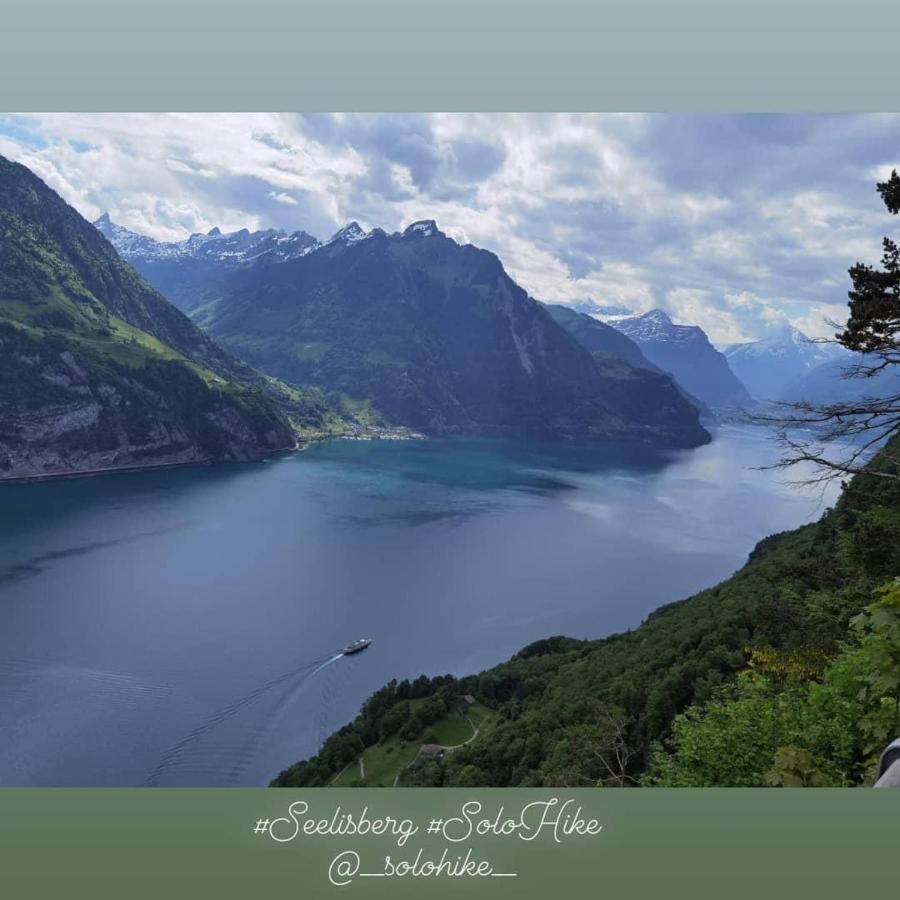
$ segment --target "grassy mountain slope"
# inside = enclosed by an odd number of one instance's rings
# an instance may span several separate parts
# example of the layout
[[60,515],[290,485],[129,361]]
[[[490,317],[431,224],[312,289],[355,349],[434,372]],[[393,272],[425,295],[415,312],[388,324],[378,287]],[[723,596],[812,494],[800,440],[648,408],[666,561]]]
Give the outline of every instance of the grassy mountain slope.
[[19,477],[95,469],[214,460],[241,460],[275,449],[293,446],[296,440],[284,410],[289,408],[298,420],[327,418],[315,403],[268,381],[229,355],[136,274],[97,231],[27,168],[0,158],[0,477]]
[[[874,588],[900,574],[900,483],[866,474],[853,478],[836,506],[815,523],[762,540],[735,576],[688,599],[659,608],[636,630],[592,642],[556,637],[534,643],[506,662],[466,679],[422,679],[414,684],[416,696],[450,697],[469,692],[499,715],[498,724],[469,746],[409,770],[401,783],[461,785],[569,785],[633,783],[642,777],[654,784],[759,784],[780,764],[792,778],[799,759],[825,783],[858,783],[873,752],[852,709],[864,671],[848,679],[845,654],[859,654],[847,625],[872,602]],[[289,768],[274,781],[280,785],[325,784],[356,752],[403,726],[403,714],[394,711],[410,696],[410,685],[392,683],[372,697],[355,721],[328,740],[317,757]],[[722,705],[763,659],[767,661],[769,705],[741,696],[729,713],[745,730],[721,726]],[[781,709],[799,690],[805,698],[790,720]],[[876,470],[897,469],[881,456],[872,465]],[[869,702],[878,711],[886,701],[876,690]],[[744,758],[747,744],[754,748],[751,763]],[[668,745],[674,723],[677,731],[673,745]],[[842,694],[828,687],[838,680]],[[679,715],[690,708],[687,725]]]

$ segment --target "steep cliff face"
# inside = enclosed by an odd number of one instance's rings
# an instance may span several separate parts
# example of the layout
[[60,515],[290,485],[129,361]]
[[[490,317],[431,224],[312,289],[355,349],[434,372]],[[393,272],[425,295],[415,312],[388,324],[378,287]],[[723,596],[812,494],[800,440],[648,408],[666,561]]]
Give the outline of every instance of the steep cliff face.
[[234,274],[220,300],[206,308],[203,320],[215,338],[256,366],[292,383],[318,385],[370,404],[389,421],[427,432],[635,438],[665,445],[695,446],[708,440],[695,411],[664,375],[638,368],[619,358],[596,359],[508,276],[495,255],[470,245],[462,246],[444,235],[432,221],[421,221],[392,236],[378,229],[366,234],[355,223],[337,233],[331,241],[292,261]]
[[293,446],[295,438],[266,402],[252,391],[233,384],[214,384],[215,377],[178,359],[166,357],[125,345],[121,357],[104,346],[92,347],[86,342],[65,340],[56,335],[35,334],[3,320],[0,331],[0,479],[84,471],[212,461],[244,461],[266,451]]
[[277,407],[260,376],[219,347],[136,274],[97,231],[29,170],[0,157],[0,478],[56,474],[70,471],[217,460],[238,461],[275,449],[293,446],[296,439],[285,415]]

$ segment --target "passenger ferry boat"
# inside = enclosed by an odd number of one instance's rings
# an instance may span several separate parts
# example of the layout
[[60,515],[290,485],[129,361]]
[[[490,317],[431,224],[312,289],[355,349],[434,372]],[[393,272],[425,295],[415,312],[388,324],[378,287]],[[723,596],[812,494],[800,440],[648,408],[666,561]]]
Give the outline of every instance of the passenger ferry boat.
[[371,643],[371,639],[361,639],[354,641],[344,647],[341,652],[345,655],[351,655],[360,652],[368,647]]

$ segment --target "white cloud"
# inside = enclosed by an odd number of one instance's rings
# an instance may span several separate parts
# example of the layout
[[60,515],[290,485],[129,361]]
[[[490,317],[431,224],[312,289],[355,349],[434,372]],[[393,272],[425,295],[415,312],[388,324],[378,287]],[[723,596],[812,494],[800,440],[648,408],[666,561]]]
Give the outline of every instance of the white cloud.
[[26,164],[89,219],[105,211],[125,226],[167,241],[212,228],[302,228],[323,238],[351,219],[392,231],[418,218],[434,218],[451,237],[496,251],[510,274],[538,299],[624,305],[640,312],[661,305],[681,320],[700,323],[718,343],[755,338],[788,319],[810,333],[821,334],[823,315],[845,318],[846,270],[855,260],[878,262],[881,233],[892,225],[873,188],[899,162],[884,158],[884,146],[900,145],[899,117],[727,117],[723,116],[434,114],[426,116],[300,116],[257,114],[44,114],[0,118],[0,153]]
[[666,295],[663,305],[675,321],[684,324],[696,324],[702,328],[714,344],[720,345],[748,341],[754,339],[754,335],[743,327],[740,317],[734,310],[726,305],[719,305],[711,293],[704,290],[679,288],[671,291]]
[[284,192],[274,191],[270,191],[265,195],[270,199],[281,204],[294,206],[298,205],[298,201],[292,196]]
[[809,308],[803,315],[791,317],[791,324],[807,335],[812,338],[833,338],[836,332],[842,329],[848,317],[848,310],[846,306],[835,304],[824,304]]

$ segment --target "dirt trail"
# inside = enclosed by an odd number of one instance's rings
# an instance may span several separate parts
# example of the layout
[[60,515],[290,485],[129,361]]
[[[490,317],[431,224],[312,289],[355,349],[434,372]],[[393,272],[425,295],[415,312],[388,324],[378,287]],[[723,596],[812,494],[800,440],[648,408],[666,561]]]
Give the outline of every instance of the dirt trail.
[[[466,716],[466,720],[474,732],[467,740],[459,744],[450,746],[444,746],[445,753],[449,752],[467,745],[476,739],[480,730],[480,726],[476,727],[470,717]],[[413,760],[400,770],[396,776],[393,783],[393,787],[397,787],[400,777],[405,769],[413,765],[419,758],[418,751]],[[361,758],[360,762],[362,766]]]

